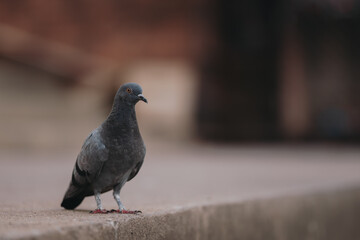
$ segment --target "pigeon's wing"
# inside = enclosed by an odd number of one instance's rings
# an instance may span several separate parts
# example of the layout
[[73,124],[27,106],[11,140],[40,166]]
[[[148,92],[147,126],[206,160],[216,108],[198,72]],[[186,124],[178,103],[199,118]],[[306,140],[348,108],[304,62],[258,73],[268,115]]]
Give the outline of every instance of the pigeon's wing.
[[127,181],[129,181],[135,177],[138,173],[143,163],[143,161],[142,161],[138,163],[132,171],[129,176]]
[[88,193],[87,193],[89,185],[98,177],[101,172],[103,166],[107,159],[109,154],[108,150],[103,142],[98,129],[96,129],[91,133],[85,141],[80,152],[78,156],[73,170],[72,177],[70,184],[66,192],[61,206],[67,209],[73,209],[77,207]]
[[99,175],[105,162],[108,158],[109,153],[97,129],[91,133],[85,141],[80,152],[78,156],[74,167],[72,179],[72,183],[76,186],[80,187],[85,186],[92,183]]

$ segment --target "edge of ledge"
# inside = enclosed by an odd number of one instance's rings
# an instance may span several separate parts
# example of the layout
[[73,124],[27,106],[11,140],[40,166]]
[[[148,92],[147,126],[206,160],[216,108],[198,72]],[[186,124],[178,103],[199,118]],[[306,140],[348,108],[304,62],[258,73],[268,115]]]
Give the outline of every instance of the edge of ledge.
[[157,214],[151,214],[119,221],[105,221],[101,223],[89,223],[72,227],[64,227],[39,233],[31,234],[27,236],[6,239],[20,240],[35,239],[39,240],[46,239],[58,240],[63,239],[180,239],[291,239],[346,239],[360,239],[360,228],[356,225],[360,220],[360,188],[345,189],[291,196],[281,196],[272,198],[248,200],[228,203],[208,204],[200,206],[195,206]]

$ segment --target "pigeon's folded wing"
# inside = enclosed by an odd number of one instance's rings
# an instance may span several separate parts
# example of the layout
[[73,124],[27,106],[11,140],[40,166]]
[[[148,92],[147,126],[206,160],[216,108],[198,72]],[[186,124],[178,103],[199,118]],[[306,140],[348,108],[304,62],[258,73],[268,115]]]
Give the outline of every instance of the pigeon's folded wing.
[[85,186],[93,182],[98,176],[101,172],[104,163],[108,158],[108,154],[109,156],[108,150],[103,142],[98,130],[96,129],[91,133],[85,141],[79,154],[76,161],[73,172],[72,181],[72,185],[79,187]]
[[143,161],[142,161],[138,163],[135,167],[130,174],[130,175],[127,180],[128,181],[129,181],[135,177],[138,173],[143,163]]
[[96,178],[100,174],[105,161],[108,159],[108,150],[104,144],[97,128],[89,136],[85,141],[79,154],[76,161],[72,175],[72,179],[63,199],[61,206],[67,209],[73,209],[77,207],[82,201],[87,194],[88,188],[90,185]]

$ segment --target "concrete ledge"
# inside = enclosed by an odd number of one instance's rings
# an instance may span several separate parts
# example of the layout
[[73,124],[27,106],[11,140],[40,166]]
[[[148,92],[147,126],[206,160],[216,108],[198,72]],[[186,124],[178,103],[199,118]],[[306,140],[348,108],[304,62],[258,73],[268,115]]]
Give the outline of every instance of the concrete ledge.
[[30,234],[20,237],[6,237],[1,239],[255,239],[289,239],[293,240],[314,239],[324,239],[328,240],[335,239],[347,240],[360,239],[360,189],[351,189],[347,190],[341,190],[324,193],[309,194],[300,196],[280,197],[269,199],[263,199],[232,203],[215,204],[204,206],[198,206],[160,214],[147,214],[125,218],[106,220],[102,222],[90,223]]
[[[0,171],[0,239],[175,239],[292,239],[332,239],[349,240],[360,239],[360,231],[358,227],[360,220],[360,173],[359,148],[351,147],[332,148],[317,146],[299,146],[295,147],[283,146],[233,146],[213,146],[209,145],[177,146],[160,144],[148,146],[149,153],[141,173],[132,181],[127,184],[122,192],[124,204],[130,209],[140,209],[145,213],[139,216],[120,215],[116,214],[92,215],[88,212],[96,207],[93,197],[86,198],[76,211],[67,211],[60,208],[60,202],[64,191],[68,183],[77,152],[68,152],[32,153],[18,152],[0,153],[1,164]],[[110,191],[102,196],[103,206],[109,209],[117,207]]]

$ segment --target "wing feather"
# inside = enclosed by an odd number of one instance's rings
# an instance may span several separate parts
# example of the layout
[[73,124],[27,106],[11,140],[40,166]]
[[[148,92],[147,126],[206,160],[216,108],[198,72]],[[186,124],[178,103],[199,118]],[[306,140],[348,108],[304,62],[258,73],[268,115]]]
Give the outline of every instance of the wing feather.
[[135,177],[138,173],[143,163],[143,161],[142,161],[138,163],[132,171],[129,176],[127,180],[128,181],[129,181]]
[[61,206],[67,209],[73,209],[77,207],[88,193],[87,193],[89,185],[98,177],[102,169],[104,164],[108,158],[109,154],[108,150],[103,143],[100,133],[100,129],[95,129],[86,139],[78,156],[73,170],[72,177],[70,184],[66,192],[63,200]]
[[98,129],[96,129],[91,133],[85,141],[80,152],[77,157],[73,172],[73,181],[75,181],[77,185],[83,186],[90,184],[98,177],[101,172],[103,165],[108,158],[109,153],[102,139]]

